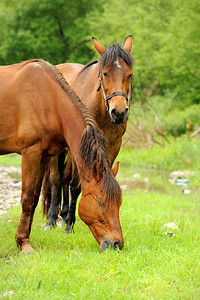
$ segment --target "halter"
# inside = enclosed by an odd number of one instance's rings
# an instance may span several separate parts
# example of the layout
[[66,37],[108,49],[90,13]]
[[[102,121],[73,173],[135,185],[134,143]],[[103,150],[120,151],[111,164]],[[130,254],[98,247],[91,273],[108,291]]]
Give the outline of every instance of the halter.
[[97,92],[99,92],[101,88],[102,89],[103,95],[104,96],[106,109],[109,110],[108,102],[107,101],[113,97],[118,96],[116,95],[120,95],[124,97],[125,97],[128,103],[128,107],[130,107],[130,104],[131,100],[130,102],[132,92],[131,90],[131,86],[132,78],[130,78],[130,88],[128,94],[128,96],[126,93],[122,92],[114,92],[107,96],[106,95],[104,90],[102,78],[102,74],[98,76],[99,78],[100,84],[97,90]]

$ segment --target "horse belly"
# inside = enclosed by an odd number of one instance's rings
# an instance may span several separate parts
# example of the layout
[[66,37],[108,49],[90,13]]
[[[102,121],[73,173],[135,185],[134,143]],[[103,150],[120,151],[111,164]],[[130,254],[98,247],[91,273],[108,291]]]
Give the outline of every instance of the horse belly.
[[0,113],[0,154],[4,154],[16,152],[19,153],[18,148],[16,142],[16,125],[15,114],[10,114],[10,111],[1,108]]
[[1,130],[0,139],[0,155],[11,153],[20,153],[19,150],[19,149],[16,143],[15,136],[13,136],[12,132],[11,134],[12,130],[10,130],[10,127],[6,127],[7,130],[2,132],[1,129],[1,125],[0,128],[0,132]]

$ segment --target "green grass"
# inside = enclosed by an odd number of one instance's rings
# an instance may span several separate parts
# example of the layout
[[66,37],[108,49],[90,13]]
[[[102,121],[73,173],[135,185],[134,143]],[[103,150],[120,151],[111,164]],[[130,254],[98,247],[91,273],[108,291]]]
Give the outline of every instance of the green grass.
[[[184,195],[174,191],[171,195],[162,194],[155,192],[131,191],[124,194],[123,203],[120,213],[121,222],[125,240],[125,248],[121,251],[115,251],[109,250],[104,253],[100,253],[98,245],[85,224],[78,218],[75,229],[77,233],[66,236],[63,228],[45,232],[43,226],[41,207],[37,209],[32,227],[31,242],[36,252],[35,255],[20,256],[15,244],[14,238],[20,214],[20,207],[11,210],[0,219],[1,235],[0,239],[1,249],[0,296],[9,291],[14,291],[10,299],[101,299],[109,299],[113,298],[120,299],[197,299],[200,295],[200,252],[199,229],[199,218],[200,210],[198,193],[192,196]],[[174,221],[180,230],[164,229],[162,225]],[[177,236],[170,238],[162,233],[169,230]]]
[[21,155],[14,154],[10,154],[8,155],[4,155],[0,156],[0,165],[3,166],[17,166],[15,167],[21,166]]
[[[168,179],[169,171],[174,169],[174,153],[179,151],[183,145],[176,145],[173,150],[168,149],[154,148],[143,151],[130,150],[126,149],[122,151],[120,160],[127,164],[131,163],[131,168],[121,168],[118,178],[122,185],[127,188],[123,191],[123,202],[120,212],[120,218],[125,241],[125,248],[121,251],[113,251],[109,249],[104,253],[99,252],[99,247],[88,228],[78,217],[75,227],[75,234],[66,236],[63,228],[45,232],[43,226],[45,221],[42,217],[42,207],[38,205],[35,215],[30,238],[31,243],[35,251],[35,255],[21,256],[16,246],[14,238],[21,211],[20,206],[11,209],[0,218],[0,299],[111,299],[200,299],[200,245],[199,222],[200,209],[198,161],[191,161],[190,167],[194,170],[196,175],[190,179],[190,186],[191,194],[180,194],[180,187],[169,184]],[[166,153],[169,153],[169,166],[168,171],[158,173],[147,168],[152,168],[154,157],[156,166],[160,166],[156,157],[159,153],[164,161]],[[180,229],[171,229],[163,228],[163,224],[174,222]],[[137,156],[144,162],[140,165],[143,169],[138,169],[136,161]],[[138,180],[132,176],[135,171],[140,172],[141,176]],[[167,231],[172,231],[176,238],[163,234]],[[181,165],[178,161],[177,166],[187,166],[183,158]],[[146,185],[142,184],[148,175],[149,181]],[[192,157],[196,159],[195,150]]]
[[121,162],[134,166],[146,168],[150,168],[154,169],[171,171],[179,169],[184,170],[190,169],[191,170],[200,170],[200,161],[199,157],[200,151],[200,139],[195,139],[191,141],[178,139],[176,143],[172,142],[171,144],[168,144],[164,147],[156,146],[148,148],[143,150],[139,149],[139,150],[132,148],[126,148],[121,151],[118,158]]

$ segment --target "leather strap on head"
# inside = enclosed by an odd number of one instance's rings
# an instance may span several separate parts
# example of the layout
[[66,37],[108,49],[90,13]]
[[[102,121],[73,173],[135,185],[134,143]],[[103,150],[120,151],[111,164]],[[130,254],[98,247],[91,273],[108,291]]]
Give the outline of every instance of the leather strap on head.
[[101,88],[102,90],[105,101],[106,109],[109,110],[109,107],[107,101],[113,97],[118,96],[116,95],[120,95],[126,98],[127,101],[130,108],[131,89],[131,83],[132,79],[130,77],[130,87],[128,95],[123,92],[114,92],[107,96],[106,96],[103,85],[102,76],[101,74],[99,77],[100,83],[99,88],[98,86],[97,92],[99,92]]
[[127,94],[126,94],[123,92],[113,92],[113,93],[107,96],[105,100],[107,101],[113,97],[118,96],[116,95],[120,95],[126,98],[126,99],[128,102],[128,98]]

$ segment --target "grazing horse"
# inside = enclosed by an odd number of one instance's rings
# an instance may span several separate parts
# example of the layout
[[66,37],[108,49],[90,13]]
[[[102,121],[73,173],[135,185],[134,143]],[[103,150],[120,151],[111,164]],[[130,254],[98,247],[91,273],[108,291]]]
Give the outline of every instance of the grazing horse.
[[[102,130],[105,137],[109,163],[111,167],[120,149],[122,141],[122,137],[126,130],[131,98],[131,91],[132,69],[133,60],[130,54],[132,46],[132,36],[130,35],[125,39],[123,47],[116,44],[107,48],[104,47],[97,39],[93,38],[93,43],[95,48],[100,55],[99,61],[93,61],[84,66],[80,64],[70,63],[59,64],[57,67],[63,75],[70,85],[86,106],[92,113],[99,126]],[[71,153],[68,153],[65,169],[63,168],[64,154],[52,159],[50,163],[49,168],[46,173],[43,188],[43,199],[44,213],[48,213],[48,220],[45,229],[53,228],[55,226],[57,217],[57,206],[61,201],[61,184],[63,188],[63,205],[61,215],[67,224],[66,229],[67,234],[72,230],[75,222],[75,216],[76,202],[81,190],[81,186],[76,184],[79,182],[78,175]],[[71,202],[69,208],[69,184],[71,192]]]
[[17,153],[22,155],[22,193],[21,198],[22,212],[16,235],[17,245],[21,247],[23,253],[33,252],[29,239],[34,212],[38,202],[45,168],[50,158],[60,153],[64,148],[69,147],[73,155],[79,173],[82,190],[82,195],[79,205],[79,216],[89,227],[102,250],[106,249],[108,245],[122,249],[124,242],[119,219],[119,210],[122,199],[120,187],[115,178],[118,168],[117,164],[111,172],[105,148],[105,141],[101,131],[83,104],[66,82],[60,72],[52,65],[42,60],[33,60],[9,66],[0,66],[0,154]]

